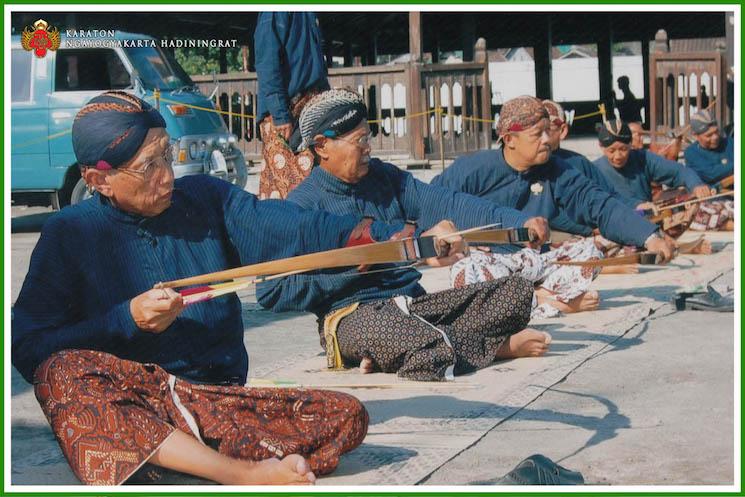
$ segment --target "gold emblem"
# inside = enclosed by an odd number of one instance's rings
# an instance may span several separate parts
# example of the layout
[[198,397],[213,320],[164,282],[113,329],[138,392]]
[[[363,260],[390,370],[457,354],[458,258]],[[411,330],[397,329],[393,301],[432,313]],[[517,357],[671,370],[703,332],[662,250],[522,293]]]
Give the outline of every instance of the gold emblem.
[[530,188],[531,193],[535,195],[540,195],[543,191],[543,186],[540,182],[536,182],[531,185]]
[[48,23],[41,18],[33,23],[33,28],[26,26],[21,34],[21,44],[24,49],[28,51],[33,51],[38,58],[43,58],[46,54],[48,50],[56,51],[60,45],[60,34],[58,29],[54,27],[50,27]]

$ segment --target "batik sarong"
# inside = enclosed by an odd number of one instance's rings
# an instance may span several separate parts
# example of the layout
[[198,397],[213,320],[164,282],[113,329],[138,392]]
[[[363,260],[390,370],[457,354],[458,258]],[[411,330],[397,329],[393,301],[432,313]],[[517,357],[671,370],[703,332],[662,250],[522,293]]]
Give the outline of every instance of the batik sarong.
[[126,481],[138,470],[157,477],[156,467],[144,464],[176,428],[223,454],[235,458],[256,461],[293,454],[302,454],[316,474],[325,474],[334,470],[338,464],[340,455],[358,446],[366,435],[368,416],[362,404],[354,397],[338,392],[299,389],[257,388],[195,384],[174,377],[158,366],[123,360],[107,353],[87,350],[67,350],[51,355],[35,372],[34,386],[36,397],[73,472],[84,483],[94,485],[117,485]]
[[[309,175],[314,163],[313,153],[308,149],[296,154],[285,140],[276,131],[271,116],[266,116],[260,124],[260,128],[262,143],[262,155],[264,159],[264,168],[260,174],[259,189],[259,199],[285,199],[289,193]],[[301,96],[293,99],[290,106],[290,111],[294,122],[296,122],[303,108],[311,98],[321,92],[317,90],[310,90]]]
[[730,200],[716,200],[701,203],[691,223],[689,229],[697,231],[704,231],[711,230],[713,231],[722,230],[729,220],[734,220],[735,215],[734,202]]
[[348,367],[356,367],[364,357],[371,360],[375,370],[394,373],[403,378],[424,381],[440,381],[487,366],[494,362],[497,350],[504,341],[527,326],[533,294],[533,285],[522,277],[513,276],[456,289],[451,289],[414,298],[403,296],[363,304],[339,322],[336,333],[343,361]]
[[[563,266],[550,264],[554,261],[564,260],[579,261],[598,260],[603,258],[603,254],[596,246],[592,238],[580,238],[566,242],[559,247],[542,254],[535,250],[526,248],[512,254],[489,253],[476,250],[472,250],[470,255],[452,266],[450,275],[451,287],[456,288],[463,288],[476,283],[493,280],[510,275],[518,275],[552,293],[554,299],[566,303],[588,291],[590,285],[600,272],[600,267]],[[545,318],[559,315],[560,311],[546,302],[540,305],[534,300],[532,306],[531,318]]]

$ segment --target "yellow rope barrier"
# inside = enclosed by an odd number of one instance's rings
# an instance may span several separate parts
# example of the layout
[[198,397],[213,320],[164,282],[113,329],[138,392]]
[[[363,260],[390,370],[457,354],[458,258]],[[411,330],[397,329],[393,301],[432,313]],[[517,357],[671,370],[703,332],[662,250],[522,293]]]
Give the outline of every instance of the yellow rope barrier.
[[[146,97],[146,100],[156,100],[156,102],[162,102],[174,104],[197,110],[225,115],[232,117],[235,116],[248,119],[255,119],[256,115],[238,113],[184,103],[174,100],[163,98],[158,91],[157,95]],[[402,116],[399,118],[410,119],[435,114],[445,117],[451,116],[455,118],[459,117],[466,121],[480,122],[494,124],[496,120],[463,115],[451,114],[447,113],[443,108],[438,107],[421,112]],[[65,135],[71,133],[71,128],[58,133],[12,146],[13,149],[21,148],[51,140]],[[599,115],[605,116],[605,105],[601,103],[598,111],[593,112],[574,117],[572,121],[575,121]],[[393,116],[386,118],[368,120],[368,124],[381,124],[387,119],[395,119],[400,117]]]
[[574,121],[580,120],[586,118],[600,115],[603,113],[600,111],[594,111],[596,112],[589,113],[574,117],[573,120]]
[[44,137],[27,141],[28,142],[22,142],[21,144],[13,145],[12,148],[13,149],[21,148],[40,143],[46,142],[51,140],[71,133],[72,129],[70,128],[63,131]]

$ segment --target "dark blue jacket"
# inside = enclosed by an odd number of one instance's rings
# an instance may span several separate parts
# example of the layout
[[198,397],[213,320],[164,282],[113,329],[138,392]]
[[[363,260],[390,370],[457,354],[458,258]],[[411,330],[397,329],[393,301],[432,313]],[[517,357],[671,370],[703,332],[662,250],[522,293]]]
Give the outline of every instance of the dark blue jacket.
[[571,220],[581,225],[599,228],[601,233],[607,238],[625,245],[641,246],[657,227],[636,214],[633,210],[602,190],[560,158],[552,156],[547,163],[533,167],[522,173],[515,170],[504,160],[503,149],[482,151],[474,154],[460,157],[440,175],[433,179],[432,184],[482,197],[502,206],[515,208],[530,216],[541,216],[551,220],[563,212]]
[[[583,155],[569,150],[559,148],[551,154],[561,159],[571,166],[590,180],[604,191],[610,194],[620,201],[624,202],[624,198],[618,195],[612,186],[590,160]],[[577,223],[569,218],[565,212],[560,212],[557,216],[549,220],[551,228],[557,230],[587,236],[592,235],[592,229],[588,226]]]
[[627,163],[620,169],[614,168],[605,156],[599,157],[594,163],[619,194],[627,199],[626,202],[635,205],[652,200],[651,182],[654,182],[675,188],[683,186],[690,190],[703,183],[693,170],[673,161],[668,160],[659,155],[646,150],[631,150]]
[[[290,193],[288,200],[306,209],[321,209],[337,215],[352,214],[358,216],[367,216],[386,223],[416,221],[420,232],[428,229],[443,219],[450,219],[460,229],[501,222],[504,227],[521,227],[530,217],[514,210],[499,207],[471,196],[432,186],[415,179],[411,174],[377,159],[371,159],[367,176],[356,184],[345,183],[319,167],[314,168],[309,177]],[[400,295],[418,296],[424,294],[423,288],[418,284],[421,274],[413,268],[403,268],[395,270],[361,275],[353,271],[298,275],[275,282],[267,282],[257,287],[257,296],[261,305],[274,310],[306,310],[321,316],[332,310],[357,302],[365,302]]]
[[711,185],[730,175],[734,174],[734,139],[731,137],[722,137],[717,149],[713,150],[703,149],[698,142],[696,142],[687,147],[684,153],[685,161],[687,166],[695,171],[702,180]]
[[[158,216],[149,218],[128,214],[116,208],[101,196],[64,209],[47,221],[32,255],[29,269],[13,311],[12,332],[12,363],[29,383],[36,367],[53,353],[65,349],[88,349],[104,351],[124,359],[157,364],[173,374],[198,382],[244,384],[248,369],[248,356],[243,341],[244,330],[239,299],[233,294],[187,307],[165,332],[158,334],[139,331],[130,313],[130,299],[150,289],[157,283],[259,262],[342,246],[360,218],[334,216],[318,211],[304,211],[289,202],[268,200],[259,202],[255,197],[221,180],[199,175],[176,180],[171,206]],[[386,240],[403,226],[389,227],[376,222],[372,227],[375,239]]]
[[313,88],[328,89],[327,70],[324,56],[322,35],[316,15],[311,12],[260,12],[254,36],[256,55],[256,69],[258,80],[258,106],[257,113],[259,122],[270,113],[275,125],[285,124],[292,121],[289,108],[291,98]]

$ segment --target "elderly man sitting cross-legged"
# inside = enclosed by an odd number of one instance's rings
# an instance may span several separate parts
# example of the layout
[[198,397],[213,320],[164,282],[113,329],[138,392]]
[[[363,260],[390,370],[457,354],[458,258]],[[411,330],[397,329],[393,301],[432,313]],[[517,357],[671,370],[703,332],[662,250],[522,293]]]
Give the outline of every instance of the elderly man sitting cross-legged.
[[331,215],[321,211],[305,211],[286,201],[261,200],[223,181],[203,175],[173,179],[168,135],[161,115],[140,99],[119,91],[96,96],[77,114],[72,131],[74,148],[86,182],[95,192],[93,198],[55,214],[44,226],[15,308],[12,329],[12,358],[14,366],[34,387],[36,396],[75,475],[86,484],[121,484],[135,473],[152,475],[159,466],[228,484],[306,484],[315,481],[315,475],[334,471],[342,454],[360,445],[367,431],[368,416],[362,404],[347,394],[315,390],[245,388],[248,366],[240,304],[235,294],[185,307],[182,295],[170,289],[152,289],[157,283],[263,261],[346,246],[353,230],[366,240],[387,240],[404,227],[362,222],[360,217]]
[[[396,372],[401,377],[419,380],[439,380],[487,366],[497,359],[541,355],[547,350],[550,338],[546,333],[525,328],[529,319],[533,291],[531,283],[519,277],[504,278],[463,289],[453,289],[429,294],[418,284],[421,274],[412,267],[376,267],[367,274],[339,271],[300,275],[260,285],[256,292],[261,304],[275,310],[306,310],[318,315],[321,339],[330,357],[341,358],[335,365],[359,366],[362,371]],[[317,165],[306,179],[289,194],[288,200],[308,209],[322,209],[335,214],[356,214],[387,222],[410,222],[411,231],[430,228],[438,219],[450,219],[460,230],[500,222],[504,228],[529,227],[545,240],[547,221],[495,205],[471,196],[428,185],[395,166],[371,157],[367,110],[361,97],[351,90],[334,89],[317,95],[304,108],[299,121],[304,147],[313,150]]]

